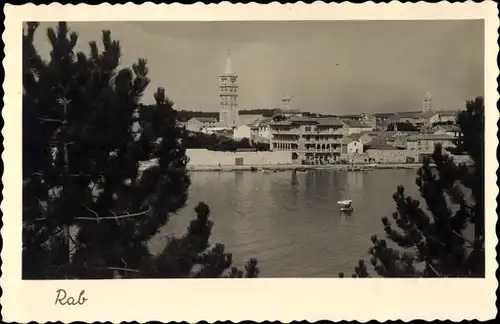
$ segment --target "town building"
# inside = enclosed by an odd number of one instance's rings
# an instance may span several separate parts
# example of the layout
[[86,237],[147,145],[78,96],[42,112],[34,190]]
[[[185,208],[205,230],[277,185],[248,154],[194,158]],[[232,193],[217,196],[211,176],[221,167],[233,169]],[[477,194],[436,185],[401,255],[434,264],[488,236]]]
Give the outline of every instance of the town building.
[[389,144],[395,147],[400,148],[406,149],[407,147],[407,140],[408,136],[404,134],[396,134],[392,136],[388,142],[388,144]]
[[345,146],[342,147],[342,153],[353,154],[362,154],[364,151],[364,145],[359,141],[355,139],[346,136],[346,140],[344,142]]
[[418,151],[420,153],[425,153],[429,154],[433,153],[436,144],[441,144],[444,149],[454,147],[457,139],[455,136],[430,134],[423,134],[419,135],[408,136],[406,140],[407,144],[406,149]]
[[217,127],[219,123],[218,122],[217,118],[213,117],[192,117],[192,118],[188,120],[185,124],[186,131],[187,130],[193,132],[203,132],[210,128]]
[[241,114],[240,112],[238,119],[239,124],[237,125],[245,125],[253,124],[265,119],[263,115],[259,114]]
[[364,155],[365,161],[375,163],[415,163],[417,159],[418,153],[409,152],[403,148],[399,148],[386,143],[375,143],[367,147]]
[[434,125],[441,123],[447,123],[451,124],[456,123],[458,111],[442,111],[434,113],[429,119],[429,124]]
[[363,132],[359,134],[358,135],[357,140],[361,142],[364,146],[365,145],[369,143],[381,133],[378,131],[366,131],[368,132]]
[[239,141],[237,140],[248,139],[250,140],[252,137],[252,127],[249,125],[241,125],[233,129],[233,139]]
[[361,133],[367,131],[372,131],[373,127],[357,120],[351,119],[341,119],[342,125],[343,123],[343,128],[345,131],[346,135],[356,134]]
[[451,125],[446,124],[442,125],[438,125],[434,126],[431,130],[432,134],[439,135],[446,135],[455,137],[459,137],[461,134],[461,130],[458,126],[454,125]]
[[271,131],[270,124],[272,121],[272,119],[264,119],[259,122],[257,128],[258,126],[258,130],[257,132],[259,137],[261,137],[268,140],[268,142],[271,138]]
[[292,151],[292,159],[307,163],[332,163],[340,158],[342,142],[344,133],[343,124],[338,118],[325,117],[321,118],[301,117],[295,116],[288,119],[280,121],[274,121],[270,123],[271,140],[270,145],[272,151]]
[[219,84],[220,92],[220,104],[219,119],[222,125],[228,128],[233,128],[239,126],[238,93],[238,85],[237,81],[238,75],[233,72],[231,62],[230,52],[228,50],[228,55],[225,69],[223,74],[219,75],[220,85]]

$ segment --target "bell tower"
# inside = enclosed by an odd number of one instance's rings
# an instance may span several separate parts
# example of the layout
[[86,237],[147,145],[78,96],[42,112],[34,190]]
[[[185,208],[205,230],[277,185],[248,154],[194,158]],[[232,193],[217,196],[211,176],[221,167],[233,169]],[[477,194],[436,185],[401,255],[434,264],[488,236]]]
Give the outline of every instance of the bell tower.
[[228,50],[227,62],[225,68],[224,73],[219,76],[220,86],[219,84],[220,92],[220,104],[219,119],[222,124],[229,128],[237,127],[239,122],[238,117],[239,117],[238,104],[238,87],[237,80],[238,76],[233,72],[231,64],[230,50]]
[[424,97],[423,103],[423,107],[422,111],[425,112],[431,112],[433,111],[432,102],[432,96],[430,92],[427,92],[425,96]]

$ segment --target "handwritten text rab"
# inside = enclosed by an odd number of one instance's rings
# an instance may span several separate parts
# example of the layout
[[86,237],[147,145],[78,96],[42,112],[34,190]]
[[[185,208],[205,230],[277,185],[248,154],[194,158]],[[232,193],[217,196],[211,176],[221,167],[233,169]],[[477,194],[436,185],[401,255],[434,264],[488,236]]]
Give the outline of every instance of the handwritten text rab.
[[58,289],[56,292],[57,294],[55,302],[55,305],[72,306],[82,305],[88,300],[85,296],[84,298],[85,290],[81,290],[79,294],[77,299],[75,301],[75,297],[71,296],[68,296],[67,292],[63,289]]

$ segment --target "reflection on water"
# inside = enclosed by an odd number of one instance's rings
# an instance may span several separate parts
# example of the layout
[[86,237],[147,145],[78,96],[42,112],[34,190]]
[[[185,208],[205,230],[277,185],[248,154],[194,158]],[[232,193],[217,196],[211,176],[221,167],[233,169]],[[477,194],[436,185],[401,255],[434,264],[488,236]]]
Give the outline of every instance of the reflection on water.
[[[258,257],[262,277],[330,277],[342,272],[350,274],[360,258],[366,258],[371,234],[383,234],[383,228],[380,220],[382,216],[390,216],[396,209],[391,197],[399,184],[403,184],[416,199],[419,195],[415,183],[416,170],[381,170],[369,172],[349,172],[329,170],[317,170],[304,173],[295,173],[291,171],[271,173],[255,172],[195,172],[191,174],[192,183],[187,206],[171,219],[158,236],[151,243],[152,253],[158,253],[162,247],[161,236],[184,233],[190,220],[195,217],[193,208],[200,200],[205,202],[211,207],[211,218],[215,222],[211,243],[222,242],[233,255],[235,265],[242,266],[249,257]],[[354,212],[348,218],[340,212],[340,206],[335,203],[349,197],[353,199]]]

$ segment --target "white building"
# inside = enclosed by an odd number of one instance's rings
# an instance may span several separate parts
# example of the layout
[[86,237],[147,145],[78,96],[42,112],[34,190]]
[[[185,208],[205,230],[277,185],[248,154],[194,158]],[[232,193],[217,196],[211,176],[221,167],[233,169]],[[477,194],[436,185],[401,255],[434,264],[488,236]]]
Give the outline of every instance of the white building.
[[363,145],[360,141],[352,139],[346,141],[346,152],[349,154],[362,154],[363,152]]
[[240,124],[238,120],[239,116],[238,103],[238,87],[237,80],[238,76],[232,71],[230,53],[228,50],[228,56],[226,66],[223,74],[219,76],[220,82],[220,103],[221,105],[219,115],[219,119],[221,123],[228,128],[232,128],[236,127]]
[[192,117],[185,125],[186,130],[193,132],[203,132],[207,130],[205,129],[209,129],[220,125],[215,117]]
[[248,125],[242,125],[235,128],[234,127],[233,134],[233,139],[236,140],[241,140],[246,138],[247,139],[251,140],[252,138],[252,127]]
[[224,126],[218,125],[214,125],[216,126],[211,126],[205,127],[202,129],[202,133],[209,134],[209,135],[213,134],[227,130],[228,129]]
[[273,121],[271,120],[263,120],[258,123],[258,136],[265,139],[270,140],[271,138],[271,129],[269,124]]

